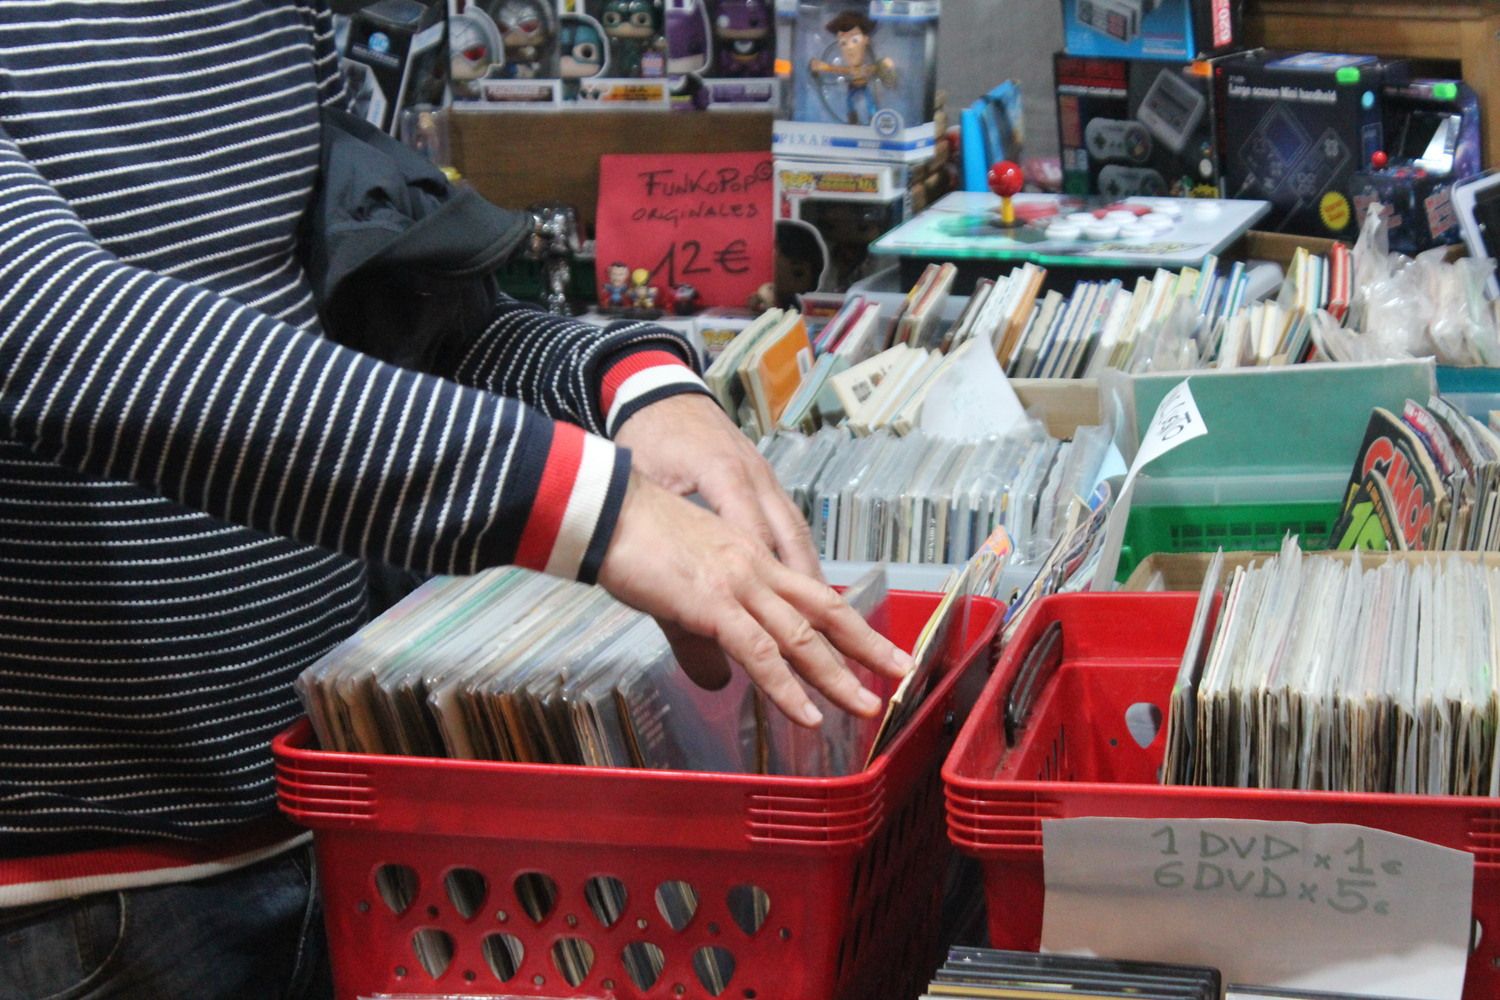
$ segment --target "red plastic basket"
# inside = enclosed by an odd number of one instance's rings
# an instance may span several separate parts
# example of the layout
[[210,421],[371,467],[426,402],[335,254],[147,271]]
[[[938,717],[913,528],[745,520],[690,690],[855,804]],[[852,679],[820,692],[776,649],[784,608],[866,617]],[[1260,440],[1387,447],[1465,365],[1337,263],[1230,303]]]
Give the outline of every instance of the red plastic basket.
[[[1131,736],[1125,713],[1140,702],[1156,706],[1165,720],[1172,687],[1191,626],[1196,594],[1105,595],[1060,595],[1040,603],[1004,653],[943,768],[950,840],[983,864],[990,937],[995,947],[1035,951],[1040,944],[1044,889],[1041,826],[1042,819],[1084,817],[1252,819],[1360,824],[1474,853],[1476,862],[1473,914],[1480,927],[1466,978],[1465,1000],[1500,998],[1500,801],[1488,798],[1408,796],[1160,786],[1156,776],[1165,751],[1165,724],[1144,750]],[[1021,665],[1054,621],[1062,628],[1062,661],[1032,699],[1029,716],[1012,707],[1011,718],[1020,722],[1013,750],[1006,750],[1005,720]]]
[[[305,721],[274,741],[280,804],[291,817],[315,830],[336,990],[339,1000],[379,996],[477,996],[677,998],[717,996],[795,1000],[914,996],[941,958],[939,909],[950,850],[943,835],[939,767],[983,681],[988,651],[1004,610],[997,602],[971,599],[944,653],[942,679],[911,724],[869,771],[842,779],[811,779],[530,765],[339,753],[315,750]],[[889,637],[909,650],[937,603],[937,595],[892,592]],[[659,891],[682,896],[678,882],[690,885],[698,904],[688,920],[657,900]],[[622,911],[601,904],[602,889],[626,897]],[[450,960],[423,962],[419,947]],[[381,892],[404,879],[408,893]]]

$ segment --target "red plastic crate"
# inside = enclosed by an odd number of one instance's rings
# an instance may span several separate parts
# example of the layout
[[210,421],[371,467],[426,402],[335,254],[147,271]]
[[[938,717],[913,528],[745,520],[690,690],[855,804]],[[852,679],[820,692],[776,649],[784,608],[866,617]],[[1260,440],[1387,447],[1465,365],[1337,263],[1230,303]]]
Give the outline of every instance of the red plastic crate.
[[[1465,1000],[1494,1000],[1500,996],[1500,800],[1488,798],[1355,794],[1160,786],[1156,776],[1165,752],[1167,708],[1197,602],[1196,594],[1088,594],[1051,597],[1039,604],[1002,656],[943,768],[949,837],[960,850],[982,861],[990,938],[996,948],[1036,950],[1040,945],[1044,892],[1041,821],[1045,819],[1086,817],[1255,819],[1364,825],[1471,852],[1476,860],[1473,912],[1480,929],[1467,971]],[[1063,650],[1060,665],[1036,697],[1011,750],[1005,749],[1004,718],[1013,685],[1025,656],[1054,621],[1061,625]],[[1143,750],[1129,733],[1125,713],[1142,701],[1158,707],[1163,722],[1153,741]]]
[[[1003,607],[977,598],[944,650],[944,676],[912,723],[867,772],[840,779],[811,779],[531,765],[326,752],[314,748],[306,721],[274,740],[280,805],[293,818],[314,830],[338,998],[433,995],[648,998],[726,997],[795,1000],[915,996],[941,959],[939,908],[950,849],[944,836],[939,768],[977,694]],[[938,595],[892,592],[889,637],[909,650],[939,600]],[[674,929],[657,900],[658,886],[678,881],[691,884],[699,903],[686,925]],[[414,873],[415,889],[396,913],[376,883],[380,870]],[[447,966],[430,970],[417,953],[418,935],[452,954]],[[655,982],[637,982],[626,963],[626,952],[660,963]],[[570,983],[562,957],[570,951],[592,956],[587,974]],[[554,905],[526,907],[520,889],[541,884],[552,887]],[[627,900],[618,916],[600,905],[599,888],[623,888]],[[752,898],[755,888],[765,894],[764,924],[729,900]],[[703,964],[707,948],[716,956],[728,982],[715,982]]]

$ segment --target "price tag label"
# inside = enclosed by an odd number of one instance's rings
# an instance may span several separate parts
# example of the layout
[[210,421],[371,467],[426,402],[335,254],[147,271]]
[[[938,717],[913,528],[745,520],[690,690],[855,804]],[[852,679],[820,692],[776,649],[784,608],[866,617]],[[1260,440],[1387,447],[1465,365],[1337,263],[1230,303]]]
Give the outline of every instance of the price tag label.
[[1474,855],[1382,831],[1353,825],[1233,820],[1100,819],[1043,821],[1046,896],[1042,945],[1049,951],[1213,966],[1223,971],[1226,983],[1370,993],[1384,997],[1460,1000],[1468,950]]
[[601,285],[611,280],[611,268],[623,266],[626,275],[642,269],[650,273],[649,281],[668,297],[673,289],[685,284],[694,287],[701,305],[739,307],[773,275],[773,215],[772,162],[768,153],[612,155],[601,157],[600,193],[596,217],[596,267]]

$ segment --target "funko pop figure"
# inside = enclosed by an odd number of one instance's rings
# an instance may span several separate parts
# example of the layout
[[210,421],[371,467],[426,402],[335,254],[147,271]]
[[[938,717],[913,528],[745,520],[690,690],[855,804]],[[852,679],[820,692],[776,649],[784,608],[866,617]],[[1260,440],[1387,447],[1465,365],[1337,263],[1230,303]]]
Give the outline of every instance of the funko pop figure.
[[624,77],[657,77],[665,75],[666,43],[662,33],[664,27],[662,10],[656,0],[605,0],[601,20],[612,50],[613,75]]
[[502,63],[504,59],[504,45],[499,30],[488,14],[478,7],[472,6],[462,13],[451,15],[449,22],[450,74],[455,92],[461,96],[478,96],[477,81],[486,76],[492,64]]
[[598,75],[603,71],[607,56],[606,43],[602,30],[594,19],[571,15],[564,15],[558,36],[560,54],[559,75],[563,81],[564,98],[571,100],[576,99],[582,79]]
[[609,265],[607,281],[601,286],[601,306],[611,309],[623,309],[630,305],[631,287],[630,283],[631,273],[630,269],[623,261],[615,261]]
[[873,88],[876,82],[886,87],[895,87],[897,79],[895,63],[890,59],[880,59],[873,53],[872,38],[877,26],[868,16],[858,10],[846,10],[827,22],[824,29],[835,36],[838,62],[815,59],[810,61],[810,70],[820,77],[842,78],[844,84],[847,123],[853,125],[868,124],[879,108]]
[[669,76],[676,76],[702,72],[709,64],[707,23],[704,6],[708,0],[666,0],[664,36],[666,40],[668,61],[667,68]]
[[771,75],[774,65],[774,52],[771,45],[772,13],[767,0],[720,0],[713,23],[713,32],[716,43],[716,72],[723,77],[762,77]]
[[527,79],[548,76],[549,48],[554,36],[553,17],[551,10],[543,0],[495,0],[489,6],[489,11],[500,33],[504,48],[504,63],[497,75],[506,78]]

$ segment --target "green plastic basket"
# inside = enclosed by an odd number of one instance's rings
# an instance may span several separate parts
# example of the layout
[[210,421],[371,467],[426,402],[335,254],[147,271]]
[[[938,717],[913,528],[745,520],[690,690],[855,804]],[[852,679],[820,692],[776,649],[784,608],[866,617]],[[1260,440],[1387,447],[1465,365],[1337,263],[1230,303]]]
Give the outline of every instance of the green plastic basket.
[[1227,551],[1275,551],[1288,531],[1299,536],[1304,550],[1323,549],[1336,519],[1341,505],[1322,501],[1228,504],[1213,506],[1132,506],[1122,546],[1117,579],[1123,582],[1141,561],[1155,553],[1211,552],[1221,547]]

